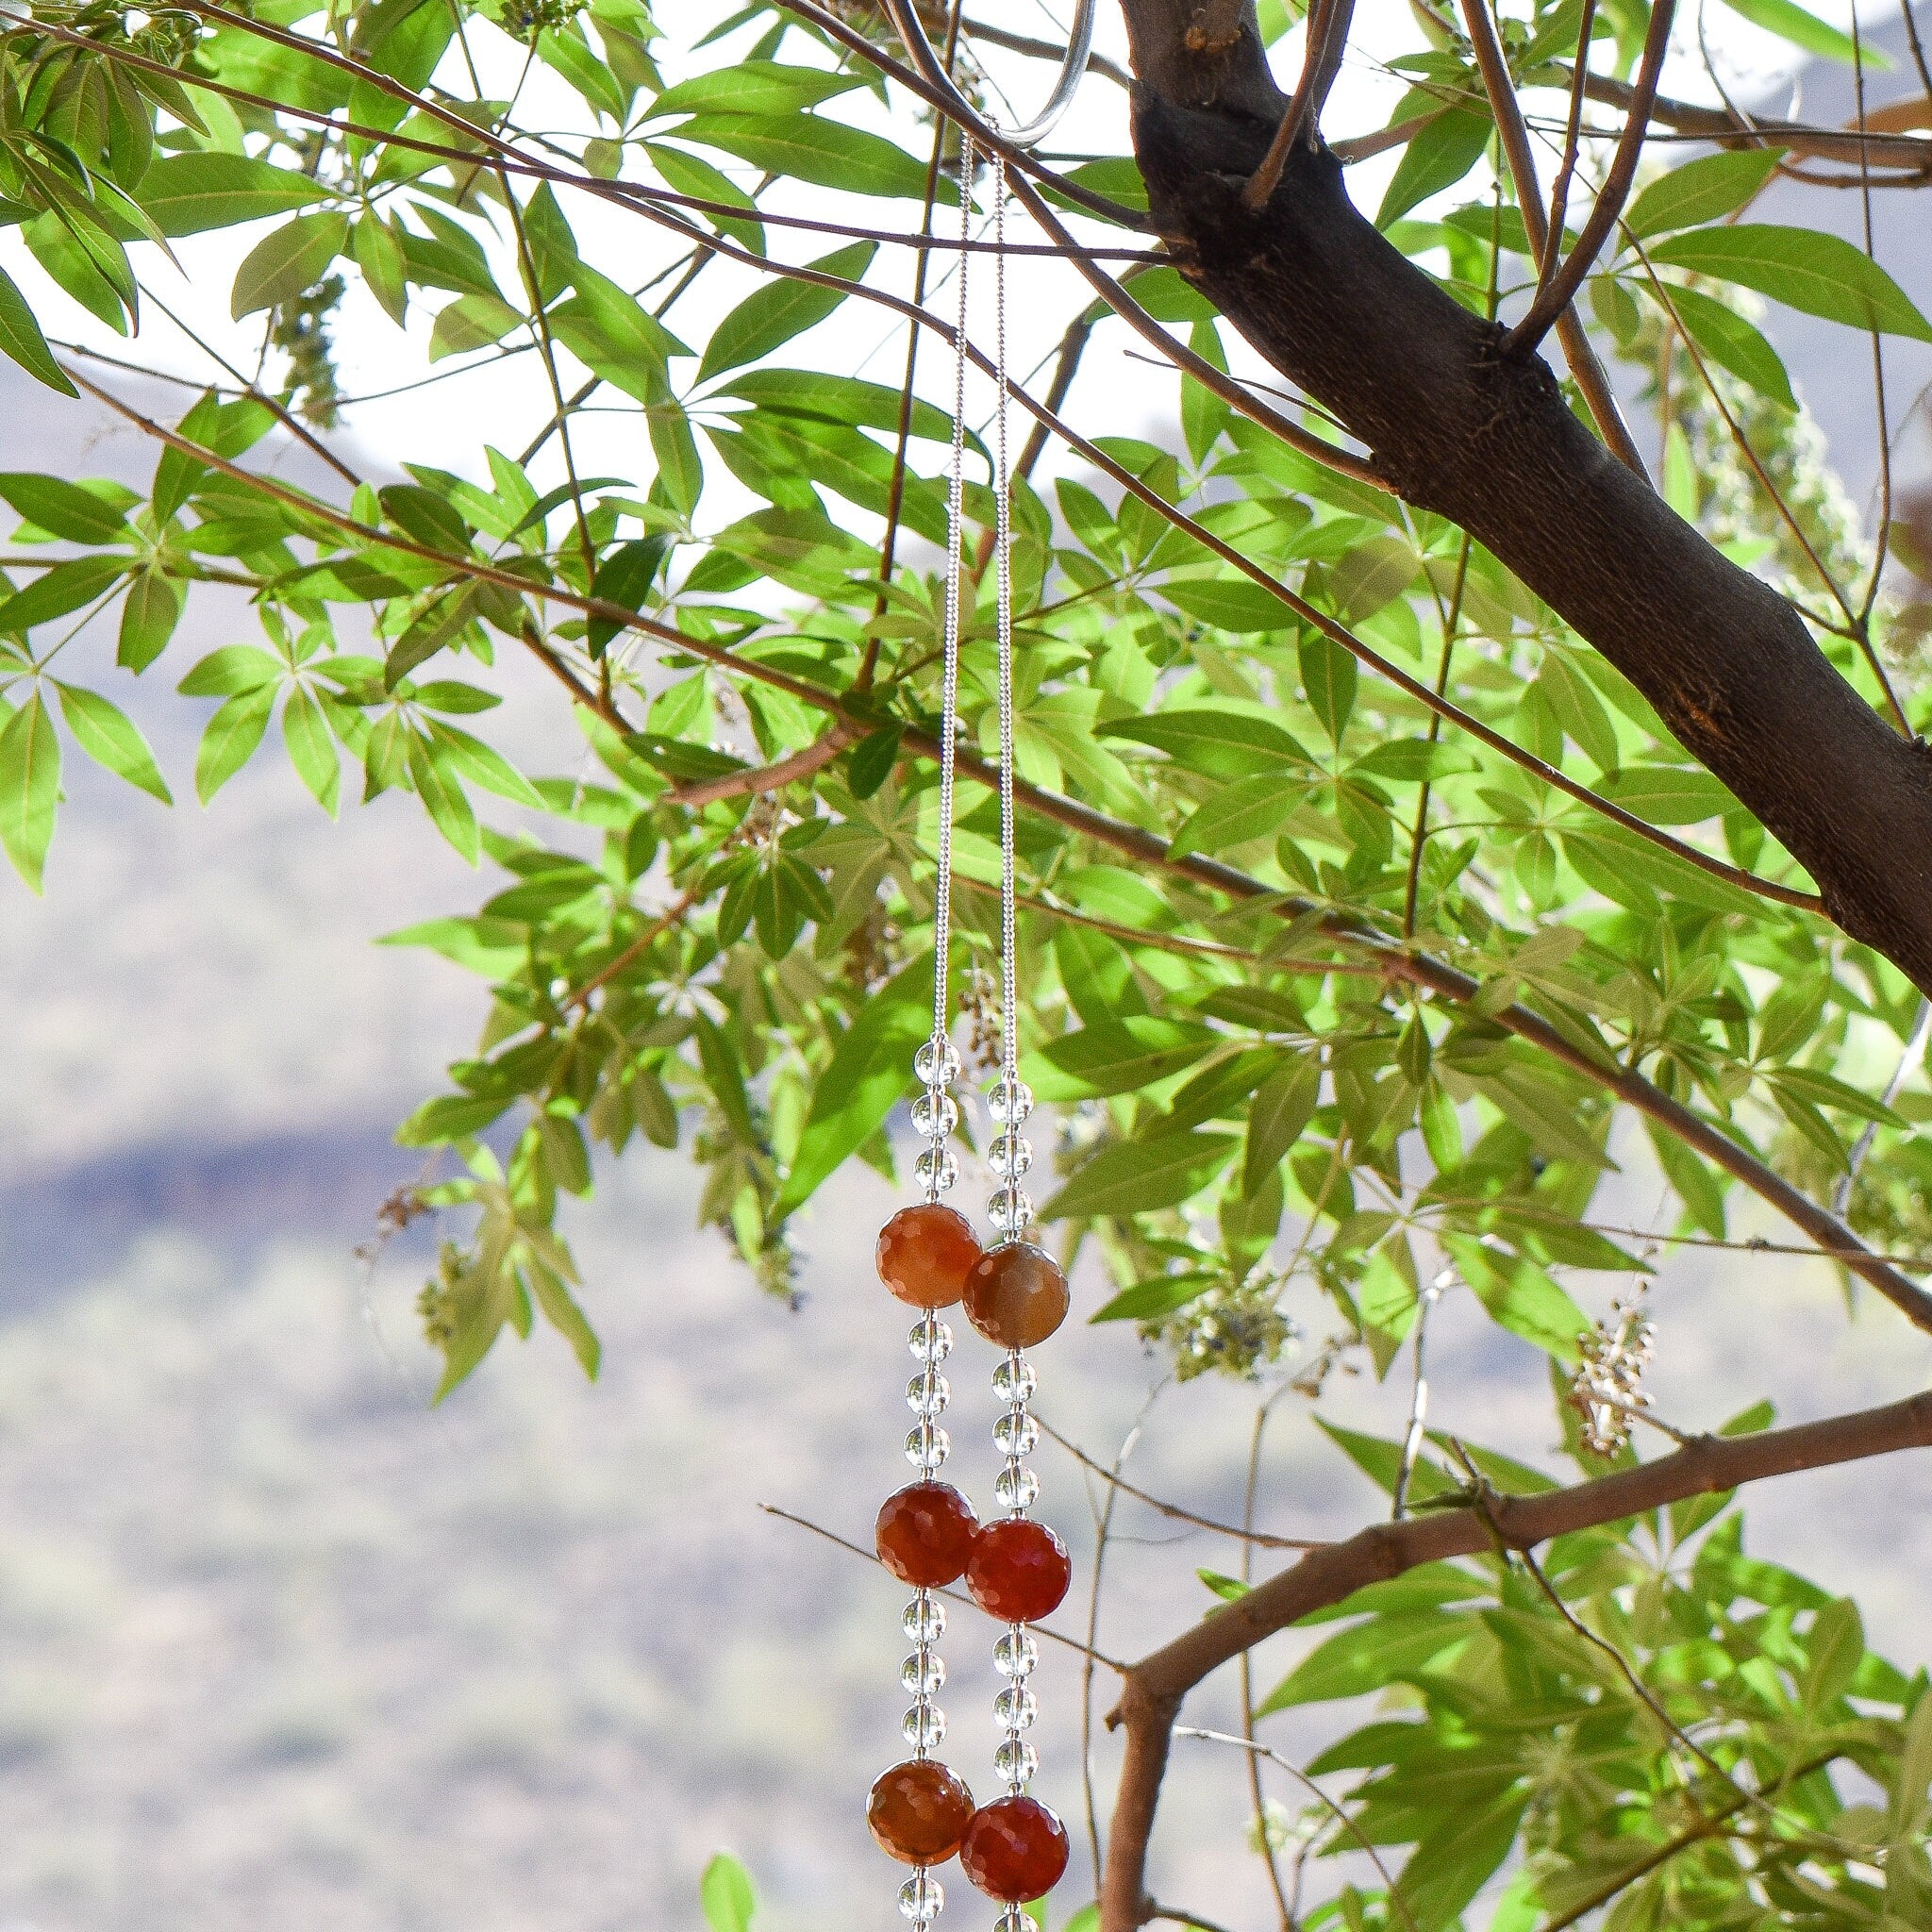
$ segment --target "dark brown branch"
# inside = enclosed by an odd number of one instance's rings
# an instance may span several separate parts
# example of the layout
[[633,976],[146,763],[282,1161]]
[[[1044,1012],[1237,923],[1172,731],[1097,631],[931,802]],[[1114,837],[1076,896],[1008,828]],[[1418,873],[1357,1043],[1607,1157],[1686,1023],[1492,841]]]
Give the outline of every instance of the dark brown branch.
[[666,802],[698,808],[714,802],[753,793],[767,793],[815,774],[856,741],[858,734],[849,725],[837,724],[812,743],[766,766],[722,774],[714,777],[675,786],[664,795]]
[[1697,1495],[1724,1492],[1747,1483],[1932,1445],[1932,1391],[1888,1406],[1743,1438],[1705,1437],[1659,1459],[1569,1488],[1534,1495],[1491,1496],[1483,1504],[1372,1526],[1347,1541],[1315,1553],[1208,1617],[1127,1670],[1114,1723],[1125,1732],[1126,1748],[1101,1902],[1101,1932],[1133,1932],[1146,1918],[1144,1877],[1148,1846],[1175,1716],[1185,1696],[1217,1668],[1318,1610],[1340,1604],[1366,1585],[1399,1575],[1424,1563],[1474,1556],[1497,1546],[1528,1551],[1557,1536],[1616,1522]]
[[[1627,118],[1602,186],[1572,254],[1554,274],[1546,272],[1560,249],[1560,208],[1542,255],[1546,269],[1528,311],[1506,337],[1506,348],[1520,355],[1533,351],[1548,329],[1565,313],[1618,222],[1629,193],[1642,152],[1674,16],[1674,0],[1655,0]],[[1588,46],[1579,47],[1578,68],[1587,67]]]

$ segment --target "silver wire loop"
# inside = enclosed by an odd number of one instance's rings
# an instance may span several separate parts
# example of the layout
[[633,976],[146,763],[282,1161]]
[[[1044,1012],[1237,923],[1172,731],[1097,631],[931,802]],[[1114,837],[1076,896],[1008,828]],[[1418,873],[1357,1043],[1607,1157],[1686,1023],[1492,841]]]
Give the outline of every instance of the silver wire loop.
[[1038,116],[1016,128],[1007,129],[974,107],[954,83],[917,14],[916,0],[882,0],[886,13],[922,76],[946,98],[948,108],[966,129],[981,124],[1008,146],[1022,150],[1037,145],[1058,125],[1078,91],[1091,57],[1098,0],[1077,0],[1069,45],[1052,92]]

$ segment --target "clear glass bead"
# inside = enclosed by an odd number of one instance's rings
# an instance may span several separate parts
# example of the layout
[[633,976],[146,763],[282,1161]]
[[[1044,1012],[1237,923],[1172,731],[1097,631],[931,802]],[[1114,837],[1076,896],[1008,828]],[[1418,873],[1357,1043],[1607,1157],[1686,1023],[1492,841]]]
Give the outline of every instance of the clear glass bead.
[[988,1210],[989,1219],[995,1231],[1001,1234],[1012,1234],[1024,1229],[1033,1218],[1033,1205],[1028,1194],[1020,1188],[1004,1186],[992,1191],[989,1201]]
[[949,1039],[934,1037],[922,1043],[915,1053],[913,1067],[916,1078],[925,1087],[942,1087],[957,1078],[960,1066],[959,1054]]
[[936,1365],[948,1357],[953,1345],[953,1335],[948,1324],[929,1317],[914,1326],[908,1335],[908,1348],[916,1360]]
[[923,1593],[908,1604],[902,1616],[902,1629],[908,1641],[922,1644],[936,1642],[943,1635],[946,1628],[946,1611],[944,1604],[929,1594]]
[[950,1399],[950,1386],[946,1377],[932,1369],[912,1377],[907,1388],[906,1398],[908,1406],[914,1413],[923,1417],[935,1417],[944,1410]]
[[1014,1906],[1004,1912],[995,1924],[994,1932],[1037,1932],[1035,1922],[1023,1908]]
[[943,1687],[945,1680],[945,1668],[941,1658],[923,1649],[908,1657],[902,1665],[900,1680],[904,1689],[914,1697],[931,1697]]
[[1009,1355],[993,1369],[991,1379],[992,1390],[998,1399],[1010,1406],[1019,1406],[1029,1400],[1037,1388],[1037,1375],[1031,1364],[1022,1356]]
[[988,1151],[989,1163],[996,1174],[1010,1174],[1016,1177],[1029,1172],[1033,1158],[1031,1143],[1024,1136],[1002,1132],[991,1141]]
[[1017,1126],[1024,1122],[1033,1111],[1034,1098],[1030,1089],[1024,1081],[1008,1081],[1004,1076],[988,1090],[987,1102],[990,1115],[994,1124],[1001,1126]]
[[1025,1465],[1009,1463],[1000,1471],[995,1482],[995,1495],[1002,1507],[1016,1510],[1028,1508],[1038,1497],[1040,1485],[1037,1475]]
[[950,1438],[944,1429],[929,1423],[923,1423],[908,1434],[905,1445],[906,1459],[915,1467],[926,1472],[937,1470],[946,1459],[950,1452]]
[[1003,1690],[997,1696],[994,1706],[995,1718],[1004,1729],[1015,1732],[1024,1730],[1031,1726],[1038,1715],[1037,1702],[1032,1693],[1023,1686],[1015,1685]]
[[940,1882],[922,1869],[903,1884],[898,1896],[899,1910],[904,1918],[917,1927],[928,1926],[942,1909],[944,1895]]
[[1014,1680],[1024,1680],[1037,1666],[1039,1651],[1036,1640],[1025,1630],[1008,1630],[996,1642],[993,1655],[996,1668],[1002,1675]]
[[993,1440],[997,1447],[1007,1456],[1023,1457],[1032,1452],[1039,1441],[1040,1427],[1035,1418],[1024,1410],[1013,1410],[998,1418],[993,1426]]
[[916,1161],[915,1174],[921,1187],[929,1191],[941,1193],[951,1189],[958,1179],[958,1159],[950,1150],[937,1144],[923,1151]]
[[946,1731],[946,1722],[943,1712],[934,1706],[922,1701],[907,1710],[902,1720],[901,1731],[907,1744],[917,1750],[932,1750],[943,1740]]
[[911,1119],[914,1131],[924,1139],[940,1139],[951,1133],[958,1122],[958,1105],[941,1089],[928,1089],[914,1101],[911,1109]]
[[994,1764],[997,1774],[1010,1784],[1021,1784],[1029,1780],[1038,1769],[1038,1753],[1030,1744],[1016,1739],[1008,1739],[1000,1744],[994,1755]]

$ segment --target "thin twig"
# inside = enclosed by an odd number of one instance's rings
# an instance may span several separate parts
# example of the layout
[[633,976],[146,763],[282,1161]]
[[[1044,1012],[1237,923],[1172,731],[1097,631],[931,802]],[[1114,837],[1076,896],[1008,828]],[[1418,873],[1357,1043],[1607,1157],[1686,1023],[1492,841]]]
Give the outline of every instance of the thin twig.
[[719,801],[752,793],[770,793],[813,774],[830,763],[855,741],[858,735],[849,725],[836,724],[811,744],[765,766],[725,773],[708,779],[691,781],[675,787],[663,794],[666,802],[695,808]]

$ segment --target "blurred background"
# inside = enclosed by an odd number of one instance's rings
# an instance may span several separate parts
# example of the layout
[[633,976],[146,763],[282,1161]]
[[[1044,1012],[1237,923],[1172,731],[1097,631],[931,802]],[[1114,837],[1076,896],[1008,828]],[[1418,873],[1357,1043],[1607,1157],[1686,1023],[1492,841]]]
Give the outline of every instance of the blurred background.
[[[441,1409],[410,1309],[436,1236],[420,1224],[371,1257],[380,1204],[421,1171],[388,1135],[473,1040],[480,986],[432,956],[372,945],[376,936],[480,897],[478,880],[394,797],[330,824],[271,756],[201,809],[165,811],[75,760],[43,904],[0,877],[0,1932],[599,1932],[698,1925],[697,1879],[714,1849],[734,1848],[758,1882],[764,1932],[891,1925],[894,1874],[865,1836],[861,1794],[896,1743],[899,1589],[765,1503],[866,1544],[877,1498],[903,1478],[902,1329],[870,1269],[872,1235],[896,1200],[873,1174],[843,1177],[811,1209],[798,1309],[761,1298],[716,1236],[692,1231],[696,1191],[677,1156],[643,1149],[608,1173],[571,1223],[607,1367],[588,1385],[553,1335],[505,1343]],[[1932,1345],[1876,1307],[1848,1324],[1832,1277],[1797,1260],[1688,1254],[1666,1263],[1654,1291],[1658,1407],[1682,1426],[1708,1426],[1768,1393],[1790,1421],[1924,1387]],[[1170,1389],[1130,1332],[1074,1323],[1043,1357],[1042,1414],[1105,1462],[1146,1411],[1130,1478],[1199,1512],[1233,1517],[1259,1390],[1205,1381]],[[1907,1666],[1925,1661],[1932,1459],[1798,1478],[1753,1499],[1751,1545],[1859,1598],[1877,1643]],[[1154,1864],[1159,1896],[1231,1925],[1258,1924],[1260,1872],[1244,1854],[1245,1772],[1234,1753],[1180,1745]],[[1193,1573],[1238,1567],[1233,1545],[1124,1502],[1107,1559],[1097,1644],[1127,1657],[1182,1628],[1213,1602]],[[1542,1459],[1555,1434],[1541,1359],[1452,1300],[1433,1333],[1434,1423]],[[1345,1533],[1379,1508],[1290,1391],[1268,1436],[1259,1520],[1279,1534]],[[146,480],[154,456],[133,434],[36,386],[0,364],[8,464]],[[1864,348],[1827,325],[1779,313],[1779,341],[1861,508],[1876,475]],[[1048,1646],[1041,1789],[1076,1828],[1054,1927],[1088,1898],[1078,1653]],[[991,1631],[963,1612],[947,1644],[953,1761],[991,1783]],[[1074,1460],[1045,1443],[1043,1509],[1075,1542],[1082,1568],[1058,1628],[1084,1635],[1097,1495]],[[976,1489],[991,1474],[990,1355],[968,1341],[955,1359],[957,1469]],[[1882,257],[1932,308],[1922,196],[1878,197]],[[1331,1376],[1323,1412],[1393,1436],[1408,1402],[1406,1358],[1384,1387]],[[188,772],[199,719],[161,691],[131,696],[172,777]],[[175,659],[248,636],[246,611],[198,602]],[[547,706],[519,747],[536,770],[574,770],[580,750]],[[1606,1217],[1651,1225],[1659,1196],[1635,1146]],[[1272,1719],[1271,1743],[1300,1760],[1334,1727],[1319,1708]],[[1801,76],[1807,118],[1847,119],[1851,81],[1838,70]],[[1932,473],[1924,406],[1900,445],[1906,481]],[[1230,1686],[1205,1690],[1190,1721],[1228,1724]],[[1114,1764],[1103,1733],[1090,1757],[1104,1817]],[[1260,1658],[1265,1690],[1304,1644],[1287,1637]],[[1319,1353],[1329,1324],[1310,1297],[1306,1357]],[[1757,97],[1783,108],[1792,79],[1771,75]],[[1593,1313],[1624,1283],[1586,1277]],[[1895,411],[1932,371],[1898,375]]]

